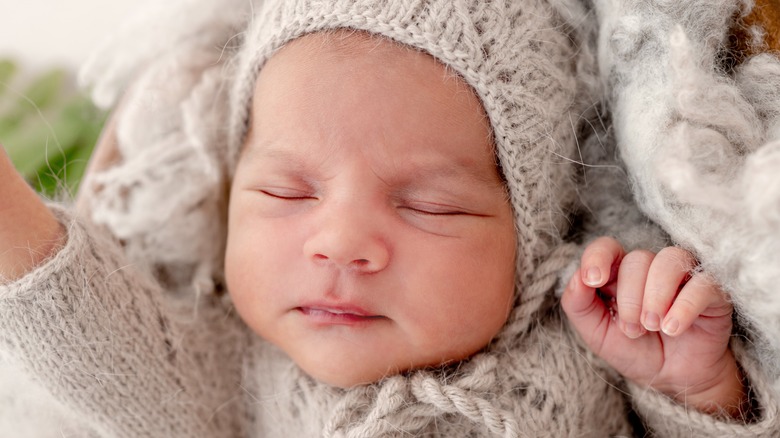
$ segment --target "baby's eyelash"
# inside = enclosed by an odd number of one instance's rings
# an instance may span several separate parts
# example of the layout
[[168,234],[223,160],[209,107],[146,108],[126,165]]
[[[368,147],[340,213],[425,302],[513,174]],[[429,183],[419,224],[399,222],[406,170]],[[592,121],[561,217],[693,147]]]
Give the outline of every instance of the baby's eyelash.
[[267,196],[278,199],[285,200],[292,200],[290,201],[299,200],[305,200],[314,199],[314,197],[303,193],[299,193],[279,191],[273,191],[262,189],[258,191]]
[[418,212],[426,215],[443,216],[453,216],[466,214],[466,213],[459,211],[449,211],[435,212],[417,209],[414,210]]
[[420,206],[405,206],[404,208],[420,214],[434,216],[454,216],[467,214],[466,212],[456,209],[443,206],[441,208],[437,208],[433,207],[427,208]]

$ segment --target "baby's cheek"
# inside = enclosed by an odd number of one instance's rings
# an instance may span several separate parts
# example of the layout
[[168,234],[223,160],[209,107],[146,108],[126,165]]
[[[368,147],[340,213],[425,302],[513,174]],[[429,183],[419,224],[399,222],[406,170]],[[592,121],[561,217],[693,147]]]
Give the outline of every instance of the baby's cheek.
[[229,238],[225,258],[225,273],[228,291],[235,306],[241,316],[246,319],[261,303],[265,299],[264,292],[270,286],[266,283],[274,277],[264,274],[273,268],[270,264],[276,261],[270,260],[263,244],[258,243],[250,234],[240,231]]
[[448,360],[456,360],[465,358],[485,347],[501,330],[505,324],[511,309],[514,294],[513,289],[513,282],[490,281],[477,277],[468,282],[451,283],[443,300],[439,302],[438,310],[429,316],[431,320],[426,327],[427,333],[434,333],[440,345],[447,345]]
[[250,277],[251,270],[246,262],[246,258],[242,256],[242,249],[240,244],[229,244],[226,251],[225,264],[225,272],[227,287],[234,305],[243,318],[244,314],[243,309],[250,307],[248,302],[251,297],[247,286],[251,283],[252,279]]

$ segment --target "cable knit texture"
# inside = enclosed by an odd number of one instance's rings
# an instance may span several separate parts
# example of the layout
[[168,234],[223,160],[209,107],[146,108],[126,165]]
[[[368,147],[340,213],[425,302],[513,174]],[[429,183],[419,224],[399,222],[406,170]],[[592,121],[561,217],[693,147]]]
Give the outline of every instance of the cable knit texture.
[[[741,10],[714,2],[529,0],[519,1],[414,0],[256,1],[179,0],[152,7],[152,18],[134,20],[103,47],[81,74],[99,104],[111,105],[132,80],[117,125],[122,164],[95,176],[87,188],[94,227],[57,209],[70,238],[62,251],[23,279],[0,287],[0,343],[10,358],[76,421],[63,426],[97,436],[157,437],[224,436],[280,437],[477,436],[628,436],[645,433],[628,412],[634,408],[649,431],[659,436],[777,436],[780,432],[774,370],[753,357],[771,358],[776,346],[769,335],[780,310],[750,301],[763,292],[771,305],[767,280],[776,267],[777,235],[768,233],[777,216],[777,178],[765,171],[774,149],[759,146],[779,132],[774,79],[775,58],[759,56],[740,66],[731,82],[715,66],[731,18]],[[517,299],[507,324],[492,343],[471,359],[447,367],[414,371],[345,391],[314,382],[283,354],[244,328],[222,295],[226,190],[247,126],[249,106],[258,69],[283,44],[306,33],[346,27],[371,32],[431,54],[470,84],[482,101],[494,132],[498,160],[510,190],[518,234]],[[586,232],[619,235],[629,246],[660,247],[666,237],[637,210],[616,155],[616,144],[627,165],[639,203],[675,240],[695,249],[706,267],[718,272],[731,291],[753,347],[743,352],[739,339],[734,344],[760,409],[749,426],[690,412],[660,394],[629,385],[581,346],[560,314],[552,290],[579,254],[578,246],[564,242],[572,211],[582,207]],[[690,156],[707,178],[674,183],[670,169],[688,166]],[[765,189],[741,210],[722,207],[719,200],[754,193],[758,174]],[[725,150],[710,156],[692,148],[713,135],[684,136],[708,128]],[[756,260],[742,252],[745,221],[763,224],[748,235],[762,257]],[[723,109],[714,90],[733,89],[731,106]],[[668,129],[674,121],[690,119],[695,130]],[[712,236],[726,229],[736,236],[723,245]],[[713,157],[742,166],[733,168],[700,158]],[[745,192],[724,191],[737,178]],[[709,205],[698,199],[696,190],[706,190]],[[701,101],[718,109],[702,115]],[[701,217],[719,225],[705,231]],[[724,257],[726,247],[737,248],[734,258]],[[768,267],[768,278],[752,264]],[[691,72],[708,81],[691,82]]]
[[237,436],[242,435],[242,406],[238,404],[240,364],[238,353],[246,342],[245,332],[233,318],[226,318],[226,309],[204,302],[183,301],[164,293],[154,281],[129,264],[110,237],[96,229],[85,229],[80,222],[70,220],[64,212],[58,212],[68,233],[68,243],[58,254],[36,270],[16,282],[0,287],[0,324],[2,349],[21,361],[24,368],[43,384],[52,396],[80,414],[98,436],[156,437]]

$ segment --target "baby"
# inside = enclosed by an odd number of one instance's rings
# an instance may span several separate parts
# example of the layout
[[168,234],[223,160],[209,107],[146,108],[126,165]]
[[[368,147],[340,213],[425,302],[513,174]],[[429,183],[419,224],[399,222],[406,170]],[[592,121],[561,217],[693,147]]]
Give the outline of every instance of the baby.
[[[265,65],[257,78],[250,130],[232,183],[225,276],[237,311],[254,331],[283,349],[306,372],[321,381],[344,387],[369,383],[406,370],[462,360],[485,347],[505,323],[513,304],[516,237],[511,206],[495,161],[490,126],[478,98],[463,81],[427,54],[354,31],[329,34],[310,34],[288,44]],[[582,257],[582,270],[572,278],[563,302],[567,315],[591,348],[627,377],[699,409],[716,412],[724,408],[737,417],[747,398],[729,345],[732,308],[721,291],[702,273],[687,277],[696,265],[691,253],[667,247],[657,255],[647,251],[625,252],[617,241],[606,238],[591,242]],[[596,289],[616,300],[614,319]]]
[[[512,5],[450,2],[298,2],[265,2],[249,27],[236,65],[226,159],[231,174],[224,273],[233,308],[257,338],[245,341],[218,299],[196,321],[183,321],[182,300],[169,298],[146,270],[129,268],[117,246],[89,224],[73,220],[59,207],[46,208],[12,170],[5,155],[0,160],[0,269],[4,343],[58,399],[87,418],[85,428],[105,436],[380,436],[406,433],[417,436],[641,435],[643,426],[662,436],[777,433],[779,420],[761,414],[777,407],[748,357],[740,368],[730,344],[733,309],[723,292],[704,273],[696,272],[694,256],[679,248],[628,251],[614,238],[600,237],[587,245],[560,301],[569,323],[563,321],[552,294],[556,277],[576,253],[563,240],[573,197],[573,167],[566,159],[576,150],[568,114],[577,108],[569,37],[558,30],[555,10],[541,0]],[[87,361],[65,343],[97,344],[108,337],[113,343]],[[57,358],[22,345],[51,344]],[[632,423],[627,401],[631,402],[646,425]],[[29,327],[25,314],[48,329],[42,334]],[[580,347],[580,341],[608,365]]]

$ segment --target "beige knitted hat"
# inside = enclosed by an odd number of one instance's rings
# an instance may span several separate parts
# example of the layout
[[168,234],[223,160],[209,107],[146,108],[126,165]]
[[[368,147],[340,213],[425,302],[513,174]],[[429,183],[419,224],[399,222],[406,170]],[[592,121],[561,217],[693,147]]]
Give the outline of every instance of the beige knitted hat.
[[231,122],[229,140],[229,160],[232,168],[246,133],[255,80],[264,63],[285,43],[308,33],[340,28],[356,29],[379,35],[426,52],[456,72],[474,89],[481,100],[492,125],[499,162],[510,191],[518,237],[517,279],[523,302],[534,301],[550,289],[529,291],[534,271],[559,243],[567,228],[567,209],[575,194],[572,182],[573,168],[569,159],[576,151],[574,124],[578,117],[572,114],[576,87],[573,43],[560,29],[567,26],[560,14],[544,0],[504,1],[458,0],[276,0],[264,2],[255,13],[240,50],[231,102]]

